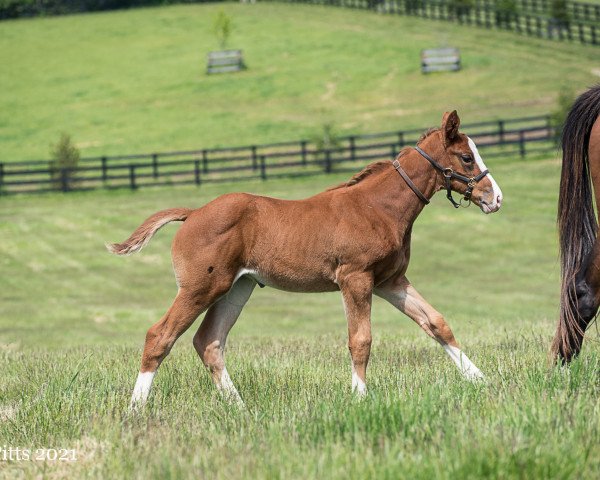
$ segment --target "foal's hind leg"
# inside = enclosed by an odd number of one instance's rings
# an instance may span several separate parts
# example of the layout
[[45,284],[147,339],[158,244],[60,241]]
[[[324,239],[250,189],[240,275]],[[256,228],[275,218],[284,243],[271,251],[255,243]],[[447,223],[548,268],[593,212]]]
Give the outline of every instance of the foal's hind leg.
[[346,275],[342,277],[338,274],[338,283],[342,294],[348,326],[348,343],[352,364],[352,390],[360,396],[364,396],[367,392],[366,383],[366,371],[369,358],[372,339],[371,332],[371,309],[373,281],[370,273],[361,272]]
[[202,312],[217,298],[225,292],[226,288],[222,286],[213,286],[203,290],[184,288],[180,289],[172,305],[164,316],[147,331],[142,357],[141,368],[134,389],[131,400],[130,408],[133,409],[144,404],[148,397],[154,377],[163,359],[167,356],[176,340],[182,335]]
[[457,366],[465,378],[472,380],[483,379],[483,374],[460,349],[450,328],[442,315],[433,308],[411,285],[407,278],[403,276],[385,283],[375,290],[376,294],[385,299],[416,322],[426,333],[440,343],[449,356]]
[[227,294],[210,307],[193,340],[194,347],[205,365],[210,371],[213,381],[217,387],[228,400],[243,404],[239,394],[229,376],[225,366],[223,354],[228,333],[235,323],[239,316],[243,307],[249,298],[256,284],[251,278],[243,276],[233,285]]

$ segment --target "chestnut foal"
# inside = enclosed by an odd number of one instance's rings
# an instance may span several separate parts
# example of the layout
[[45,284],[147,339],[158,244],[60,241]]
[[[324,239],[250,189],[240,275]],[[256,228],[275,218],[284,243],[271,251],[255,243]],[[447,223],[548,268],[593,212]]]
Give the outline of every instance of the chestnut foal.
[[172,249],[173,268],[179,290],[170,310],[147,332],[140,370],[131,401],[132,408],[143,404],[147,399],[156,371],[179,336],[187,330],[201,313],[208,310],[193,340],[194,346],[217,387],[227,399],[242,402],[227,372],[223,355],[227,336],[257,284],[298,292],[341,291],[348,324],[349,346],[352,363],[352,388],[359,396],[366,393],[366,372],[371,346],[371,302],[373,293],[385,299],[416,322],[428,335],[439,342],[467,379],[482,379],[481,371],[462,353],[444,317],[425,301],[405,276],[409,261],[412,224],[437,190],[445,189],[454,206],[451,191],[457,192],[489,214],[501,207],[502,193],[488,172],[472,140],[459,132],[459,117],[455,111],[444,114],[441,128],[426,132],[416,148],[405,148],[394,161],[374,162],[345,183],[304,200],[290,201],[241,193],[224,195],[198,209],[177,208],[162,211],[150,216],[124,243],[107,246],[114,254],[125,255],[139,251],[161,227],[172,221],[184,221],[174,238]]

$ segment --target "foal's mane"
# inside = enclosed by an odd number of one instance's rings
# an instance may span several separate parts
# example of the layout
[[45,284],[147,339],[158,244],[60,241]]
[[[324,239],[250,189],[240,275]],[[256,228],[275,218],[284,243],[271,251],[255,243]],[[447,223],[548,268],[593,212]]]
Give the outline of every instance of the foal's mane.
[[428,137],[432,134],[437,132],[441,129],[438,127],[432,127],[430,128],[422,134],[417,142],[417,145],[423,140]]
[[380,171],[391,163],[388,161],[379,161],[370,164],[362,170],[354,175],[349,180],[338,185],[330,188],[329,187],[328,191],[348,187],[355,185],[371,175]]
[[[368,165],[362,170],[353,176],[347,181],[327,189],[329,191],[352,186],[357,184],[369,176],[382,170],[387,165],[389,165],[390,161],[378,161]],[[439,131],[441,129],[433,127],[423,133],[420,137],[417,143],[418,144],[423,140],[432,134]],[[400,152],[398,156],[399,157],[405,154],[410,147],[405,147]]]

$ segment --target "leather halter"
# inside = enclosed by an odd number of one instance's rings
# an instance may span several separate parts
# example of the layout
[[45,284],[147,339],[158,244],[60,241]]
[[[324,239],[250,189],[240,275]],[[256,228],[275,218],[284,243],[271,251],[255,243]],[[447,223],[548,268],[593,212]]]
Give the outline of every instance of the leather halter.
[[[455,179],[467,184],[467,189],[464,194],[464,200],[469,202],[467,206],[471,204],[471,197],[473,190],[479,181],[483,179],[489,172],[487,169],[474,177],[470,177],[454,172],[452,168],[445,168],[419,147],[416,145],[415,150],[428,161],[437,170],[442,173],[445,179],[445,185],[447,193],[446,196],[455,208],[458,208],[462,202],[456,202],[452,195],[451,180]],[[407,184],[424,204],[429,204],[430,202],[409,177],[400,165],[397,159],[392,162],[394,167]]]

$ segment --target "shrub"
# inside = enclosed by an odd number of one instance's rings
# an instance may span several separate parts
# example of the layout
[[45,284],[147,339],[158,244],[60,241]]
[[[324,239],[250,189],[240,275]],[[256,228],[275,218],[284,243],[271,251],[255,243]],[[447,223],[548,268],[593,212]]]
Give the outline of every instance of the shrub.
[[551,16],[558,24],[567,25],[570,19],[568,10],[567,9],[567,0],[552,0],[550,4],[549,12]]
[[333,160],[331,152],[341,148],[341,142],[335,128],[334,124],[330,122],[325,122],[321,128],[321,132],[313,137],[312,141],[315,145],[315,160],[320,163],[324,163],[326,171],[331,171],[333,164]]
[[0,20],[13,18],[52,15],[123,9],[136,7],[188,3],[205,3],[209,1],[220,1],[218,0],[0,0]]
[[233,27],[233,24],[230,16],[228,16],[224,11],[219,11],[217,14],[213,23],[213,32],[217,38],[219,45],[221,49],[225,49]]
[[450,13],[455,17],[459,19],[469,14],[471,10],[475,5],[475,0],[448,0],[448,8]]
[[80,152],[73,143],[69,135],[62,133],[58,142],[51,147],[51,160],[49,165],[50,169],[51,181],[52,187],[59,190],[66,191],[73,187],[76,180],[76,172],[80,156]]
[[554,131],[555,141],[560,145],[563,126],[568,114],[576,98],[576,95],[572,88],[564,87],[558,94],[556,106],[550,116],[551,122],[551,127]]
[[518,9],[516,0],[497,0],[495,3],[495,12],[496,26],[501,27],[503,26],[508,28],[510,25],[511,18],[518,13]]

